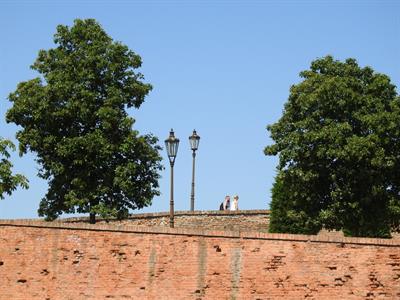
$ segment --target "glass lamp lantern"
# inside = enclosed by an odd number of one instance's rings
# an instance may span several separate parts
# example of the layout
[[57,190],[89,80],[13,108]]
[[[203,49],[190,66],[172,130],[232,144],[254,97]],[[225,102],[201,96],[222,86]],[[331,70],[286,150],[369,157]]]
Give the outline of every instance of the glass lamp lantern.
[[195,151],[198,149],[200,138],[201,137],[197,135],[196,130],[193,130],[193,134],[189,137],[190,145],[192,150]]
[[175,137],[173,129],[171,129],[169,137],[165,141],[166,148],[168,157],[171,165],[172,167],[174,164],[175,160],[178,150],[179,143],[179,139]]

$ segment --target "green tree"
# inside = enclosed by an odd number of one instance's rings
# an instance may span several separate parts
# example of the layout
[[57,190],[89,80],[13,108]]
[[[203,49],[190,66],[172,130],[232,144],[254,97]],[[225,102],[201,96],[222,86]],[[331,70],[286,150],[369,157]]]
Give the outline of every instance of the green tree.
[[91,223],[95,222],[95,215],[123,218],[128,215],[128,209],[138,209],[150,205],[153,197],[159,195],[158,186],[159,172],[162,168],[157,139],[151,135],[141,135],[133,129],[134,119],[128,116],[126,108],[139,108],[152,86],[142,82],[143,74],[134,71],[141,66],[141,58],[126,46],[111,39],[94,19],[81,20],[77,19],[72,27],[59,25],[53,39],[57,47],[46,51],[40,50],[37,59],[31,67],[42,76],[19,84],[15,92],[8,96],[13,105],[7,113],[7,121],[15,123],[23,128],[16,134],[20,144],[20,154],[26,153],[29,149],[37,154],[37,161],[40,165],[39,176],[49,181],[48,192],[41,202],[38,212],[49,220],[55,219],[62,213],[89,213]]
[[330,56],[312,62],[310,70],[301,72],[302,82],[291,87],[289,98],[284,108],[283,115],[278,122],[267,127],[275,143],[265,148],[265,155],[279,155],[278,175],[272,193],[272,228],[273,232],[316,233],[323,227],[330,229],[343,230],[346,235],[378,237],[389,237],[391,230],[400,227],[400,99],[388,76],[374,72],[370,67],[360,68],[355,59],[348,59],[344,62],[336,61]]
[[9,160],[10,156],[9,149],[15,152],[15,146],[11,141],[4,139],[0,137],[0,199],[4,199],[4,194],[12,195],[10,194],[19,186],[26,189],[28,188],[28,181],[24,175],[18,174],[12,175],[12,169],[13,165]]
[[313,234],[319,231],[319,221],[314,217],[309,217],[314,213],[306,205],[307,202],[298,202],[299,199],[294,196],[298,193],[292,189],[297,188],[305,192],[306,187],[301,185],[296,186],[296,182],[288,182],[289,178],[288,176],[284,176],[284,172],[280,172],[276,177],[272,189],[271,214],[270,218],[269,231],[273,233],[292,233]]

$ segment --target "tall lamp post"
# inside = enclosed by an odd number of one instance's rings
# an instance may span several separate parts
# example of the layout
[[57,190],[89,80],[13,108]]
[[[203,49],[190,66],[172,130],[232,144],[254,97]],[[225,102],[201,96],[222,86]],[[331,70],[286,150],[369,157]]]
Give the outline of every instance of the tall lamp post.
[[174,226],[174,209],[173,188],[173,170],[174,164],[178,149],[179,143],[179,139],[174,136],[174,132],[172,128],[169,137],[165,141],[168,157],[170,162],[171,170],[171,176],[170,197],[170,227],[173,228]]
[[191,146],[193,159],[192,176],[191,198],[190,206],[190,210],[193,211],[194,211],[194,199],[195,179],[195,159],[196,153],[194,152],[198,149],[200,138],[201,137],[197,135],[196,130],[193,130],[193,134],[189,137],[190,144]]

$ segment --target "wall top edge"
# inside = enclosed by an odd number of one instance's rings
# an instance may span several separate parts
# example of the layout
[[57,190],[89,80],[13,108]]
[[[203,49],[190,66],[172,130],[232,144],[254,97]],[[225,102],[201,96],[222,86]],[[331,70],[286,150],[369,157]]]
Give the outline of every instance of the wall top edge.
[[283,234],[279,234],[256,232],[226,231],[218,231],[198,229],[182,228],[156,227],[140,226],[109,224],[98,224],[49,222],[45,222],[36,220],[0,220],[0,227],[40,228],[45,229],[70,230],[103,231],[121,233],[144,234],[179,235],[224,238],[248,239],[253,240],[257,239],[266,240],[301,242],[328,243],[335,243],[341,246],[348,244],[383,246],[400,247],[400,239],[386,239],[368,238],[348,237],[309,235]]
[[[245,210],[231,211],[210,210],[206,211],[175,211],[174,216],[211,216],[215,216],[222,215],[220,216],[243,215],[270,215],[270,210]],[[138,213],[130,214],[126,220],[132,220],[146,218],[169,217],[169,212],[157,212],[153,213]],[[52,224],[57,222],[61,223],[66,222],[72,222],[89,221],[89,217],[83,216],[81,217],[73,217],[61,218],[51,222]],[[44,218],[37,218],[33,219],[0,219],[0,222],[5,221],[13,221],[18,222],[23,221],[29,221],[44,222]],[[99,217],[95,219],[98,221],[106,221],[106,219]],[[115,221],[117,220],[110,219],[110,221]]]

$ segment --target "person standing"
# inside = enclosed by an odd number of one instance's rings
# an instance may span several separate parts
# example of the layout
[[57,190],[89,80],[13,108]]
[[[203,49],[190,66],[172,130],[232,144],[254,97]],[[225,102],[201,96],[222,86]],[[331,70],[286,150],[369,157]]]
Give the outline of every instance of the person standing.
[[229,210],[230,208],[230,197],[228,194],[226,197],[225,195],[225,200],[221,203],[220,208],[220,210]]
[[238,206],[238,201],[239,197],[240,196],[236,195],[233,197],[233,201],[230,207],[230,210],[233,211],[237,211],[239,209]]

